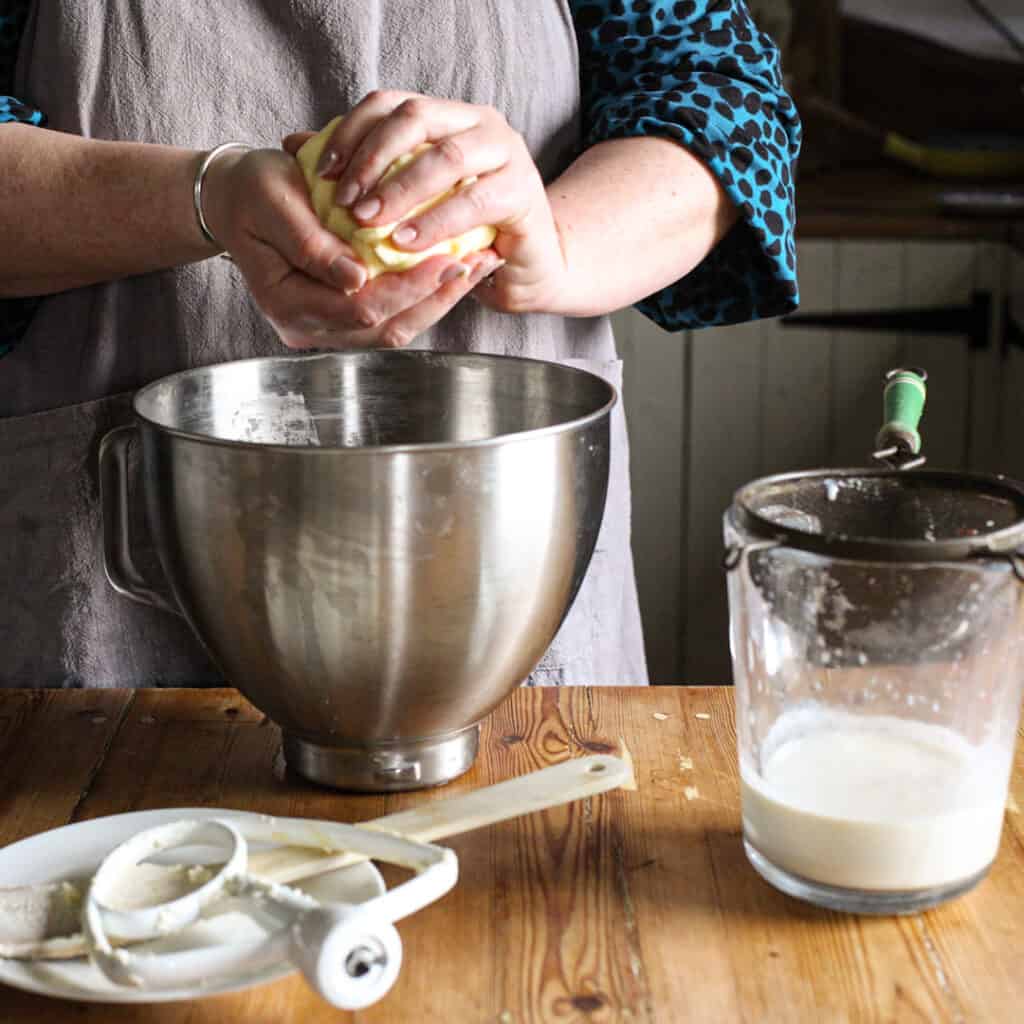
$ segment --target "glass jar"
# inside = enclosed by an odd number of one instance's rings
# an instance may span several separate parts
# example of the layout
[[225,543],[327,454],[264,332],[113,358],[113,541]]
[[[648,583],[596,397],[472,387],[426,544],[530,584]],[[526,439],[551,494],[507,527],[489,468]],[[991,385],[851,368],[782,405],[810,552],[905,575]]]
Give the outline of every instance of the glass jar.
[[985,876],[998,850],[1024,680],[1024,567],[1018,553],[1024,542],[1024,489],[1003,479],[928,472],[835,471],[767,478],[742,488],[725,518],[732,660],[734,673],[745,848],[749,861],[766,880],[788,894],[829,908],[864,913],[909,913],[964,893]]

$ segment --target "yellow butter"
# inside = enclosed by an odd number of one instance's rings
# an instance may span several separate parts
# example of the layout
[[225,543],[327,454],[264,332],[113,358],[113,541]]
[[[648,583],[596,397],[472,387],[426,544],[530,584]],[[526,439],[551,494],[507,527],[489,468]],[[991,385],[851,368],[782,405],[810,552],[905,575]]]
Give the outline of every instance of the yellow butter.
[[[477,178],[473,177],[464,179],[451,189],[432,198],[414,208],[402,220],[378,227],[360,227],[347,208],[335,204],[336,182],[325,180],[316,174],[316,168],[324,147],[342,118],[338,116],[299,149],[296,157],[310,191],[312,206],[322,224],[351,245],[366,267],[370,280],[382,273],[404,271],[435,255],[448,255],[457,259],[490,246],[497,234],[493,226],[480,226],[454,238],[444,240],[422,251],[408,252],[395,247],[391,241],[392,233],[404,222],[440,203],[458,191],[471,185]],[[393,162],[380,180],[386,181],[431,145],[424,144]]]

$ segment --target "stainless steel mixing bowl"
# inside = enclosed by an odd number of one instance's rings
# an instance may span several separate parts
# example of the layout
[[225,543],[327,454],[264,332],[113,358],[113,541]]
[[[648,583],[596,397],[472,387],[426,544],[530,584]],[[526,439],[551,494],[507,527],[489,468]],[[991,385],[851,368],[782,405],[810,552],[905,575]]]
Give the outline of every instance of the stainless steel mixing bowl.
[[[136,423],[107,434],[100,453],[106,570],[111,584],[127,596],[183,614],[229,681],[283,728],[286,760],[307,778],[347,788],[388,791],[434,785],[466,771],[476,754],[478,722],[530,673],[555,635],[585,575],[603,514],[609,471],[609,423],[616,390],[598,376],[557,364],[506,357],[401,351],[255,359],[181,372],[145,387],[134,397]],[[140,434],[143,478],[149,523],[174,599],[145,583],[131,560],[127,446]]]

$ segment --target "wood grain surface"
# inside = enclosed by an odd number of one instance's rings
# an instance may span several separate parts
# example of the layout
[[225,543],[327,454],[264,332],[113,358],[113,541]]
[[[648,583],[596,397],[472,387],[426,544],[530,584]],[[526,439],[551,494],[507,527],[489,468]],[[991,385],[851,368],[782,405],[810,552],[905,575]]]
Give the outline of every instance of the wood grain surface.
[[460,882],[450,895],[400,924],[406,956],[393,992],[369,1011],[348,1015],[323,1004],[297,976],[237,995],[150,1006],[73,1004],[0,987],[0,1021],[182,1024],[246,1022],[544,1022],[706,1022],[1016,1021],[1022,1019],[1024,919],[1024,832],[1018,808],[1024,804],[1024,752],[1018,750],[1001,851],[990,876],[970,894],[940,909],[904,918],[858,918],[817,910],[776,893],[751,870],[742,851],[732,695],[730,688],[600,688],[518,690],[484,725],[479,760],[468,775],[440,790],[384,797],[337,794],[294,778],[283,768],[278,730],[233,690],[0,692],[0,845],[76,820],[153,807],[216,806],[348,821],[364,820],[591,752],[629,752],[636,768],[638,791],[618,791],[451,839],[460,863]]

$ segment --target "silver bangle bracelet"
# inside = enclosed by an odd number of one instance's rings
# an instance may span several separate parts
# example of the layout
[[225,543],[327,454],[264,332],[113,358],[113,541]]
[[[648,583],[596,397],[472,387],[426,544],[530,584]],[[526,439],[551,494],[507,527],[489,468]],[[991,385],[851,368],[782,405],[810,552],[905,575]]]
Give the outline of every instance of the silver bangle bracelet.
[[241,149],[248,150],[253,147],[239,142],[228,142],[219,145],[207,153],[201,162],[196,172],[193,185],[193,203],[199,228],[205,239],[221,253],[225,251],[223,246],[211,232],[205,218],[202,203],[202,190],[204,181],[209,170],[217,158],[227,151],[234,149]]

